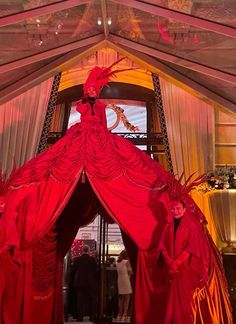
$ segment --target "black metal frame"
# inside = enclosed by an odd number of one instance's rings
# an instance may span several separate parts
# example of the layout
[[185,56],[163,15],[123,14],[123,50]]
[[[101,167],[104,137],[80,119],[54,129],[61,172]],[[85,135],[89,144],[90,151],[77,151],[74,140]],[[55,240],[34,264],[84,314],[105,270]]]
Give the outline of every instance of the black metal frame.
[[158,75],[153,73],[152,75],[155,94],[156,109],[157,107],[160,122],[161,132],[163,139],[163,143],[164,145],[168,168],[171,173],[174,173],[173,166],[170,149],[168,138],[166,121],[165,117],[163,104],[161,90],[159,77]]
[[43,128],[40,139],[38,149],[38,154],[44,151],[47,147],[47,142],[49,135],[49,131],[52,121],[53,115],[56,105],[56,103],[58,95],[58,91],[60,83],[62,73],[58,73],[54,78],[54,80],[52,86],[50,97],[48,105],[44,122]]

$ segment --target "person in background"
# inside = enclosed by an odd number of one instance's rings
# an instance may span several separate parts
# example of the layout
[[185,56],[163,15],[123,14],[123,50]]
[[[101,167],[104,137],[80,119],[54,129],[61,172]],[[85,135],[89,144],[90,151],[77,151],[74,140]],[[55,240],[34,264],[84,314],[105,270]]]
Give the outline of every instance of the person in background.
[[97,266],[95,258],[89,255],[90,251],[90,247],[84,244],[82,251],[82,255],[78,257],[74,260],[74,285],[76,292],[77,317],[77,320],[82,322],[84,316],[89,316],[91,321],[93,322],[95,321],[96,307],[96,294],[97,272]]
[[118,294],[119,298],[118,303],[118,319],[119,319],[123,320],[128,319],[129,316],[128,311],[132,293],[132,289],[131,285],[130,278],[132,274],[132,269],[128,258],[128,254],[126,250],[123,250],[120,254],[118,258],[116,266],[117,270],[118,278],[117,282],[118,286]]
[[116,259],[113,257],[109,257],[106,264],[106,274],[105,278],[106,284],[106,313],[109,317],[113,318],[117,316],[118,310],[118,295],[117,278]]

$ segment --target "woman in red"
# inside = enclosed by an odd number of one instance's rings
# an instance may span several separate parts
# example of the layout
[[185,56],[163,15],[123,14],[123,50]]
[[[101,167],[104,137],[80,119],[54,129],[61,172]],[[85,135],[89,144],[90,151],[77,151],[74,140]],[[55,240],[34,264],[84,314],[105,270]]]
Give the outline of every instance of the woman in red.
[[230,313],[230,309],[227,304],[222,301],[228,300],[227,285],[222,269],[221,262],[221,257],[210,237],[204,223],[203,219],[192,216],[190,206],[186,208],[185,199],[183,192],[188,193],[192,187],[191,184],[181,187],[177,186],[171,181],[173,185],[167,186],[170,198],[169,205],[169,219],[163,230],[159,244],[157,266],[157,272],[159,291],[159,302],[162,306],[159,319],[157,323],[164,324],[180,324],[184,323],[193,324],[219,324],[232,323],[232,317]]

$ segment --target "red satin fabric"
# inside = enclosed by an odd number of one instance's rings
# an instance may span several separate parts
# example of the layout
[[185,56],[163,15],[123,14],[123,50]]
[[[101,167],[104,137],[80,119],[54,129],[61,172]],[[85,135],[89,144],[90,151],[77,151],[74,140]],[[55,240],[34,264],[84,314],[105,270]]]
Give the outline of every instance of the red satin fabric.
[[[105,209],[107,214],[113,219],[132,240],[139,250],[136,279],[136,285],[135,324],[156,324],[161,311],[158,307],[159,293],[157,264],[158,246],[161,234],[167,219],[167,213],[168,195],[163,189],[169,175],[160,164],[156,162],[129,142],[118,136],[112,134],[105,128],[105,105],[96,101],[94,108],[96,115],[92,116],[86,104],[81,104],[78,108],[82,113],[81,123],[75,125],[68,131],[67,135],[46,151],[40,154],[18,170],[18,175],[8,193],[6,197],[6,205],[0,223],[0,252],[11,247],[19,257],[17,291],[19,296],[17,303],[12,299],[11,306],[12,310],[18,305],[17,321],[6,321],[2,314],[0,324],[22,324],[39,323],[39,314],[41,323],[59,324],[63,323],[61,289],[62,261],[65,253],[72,242],[77,230],[80,226],[90,222],[99,210]],[[47,241],[48,247],[52,247],[52,263],[54,278],[45,274],[48,283],[43,289],[33,283],[32,268],[33,262],[38,272],[37,263],[42,259],[42,255],[36,251],[36,247],[41,250],[40,241],[46,239],[56,225],[57,234],[52,241]],[[191,199],[186,197],[187,204],[191,209],[191,215],[197,219],[204,218]],[[86,192],[78,183],[83,171],[86,175],[93,190]],[[9,286],[15,285],[12,273]],[[3,296],[6,288],[2,287],[0,292]],[[45,249],[45,259],[50,250]]]

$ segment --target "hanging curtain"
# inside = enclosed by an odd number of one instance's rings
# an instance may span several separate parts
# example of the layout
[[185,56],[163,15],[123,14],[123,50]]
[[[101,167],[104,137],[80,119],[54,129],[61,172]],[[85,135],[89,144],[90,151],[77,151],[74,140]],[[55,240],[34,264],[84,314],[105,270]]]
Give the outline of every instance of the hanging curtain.
[[37,150],[43,125],[49,99],[50,95],[53,78],[51,78],[38,85],[15,98],[0,106],[0,162],[4,170],[10,170],[15,159],[16,166],[20,166],[36,155]]
[[209,170],[213,169],[214,162],[213,155],[214,123],[214,107],[206,103],[171,83],[161,78],[160,77],[160,82],[163,102],[165,113],[169,141],[170,147],[174,170],[174,172],[180,176],[184,170],[186,179],[191,174],[195,172],[199,175]]
[[228,190],[216,190],[210,192],[206,195],[209,203],[210,209],[212,213],[215,226],[218,234],[222,242],[227,243],[229,248],[234,241],[235,244],[236,240],[236,217],[235,219],[236,211],[236,189],[230,189]]
[[218,248],[222,248],[224,245],[222,242],[218,232],[217,231],[214,220],[215,216],[212,214],[209,202],[208,194],[206,194],[197,190],[193,190],[191,193],[191,196],[199,207],[205,216],[208,223],[207,227],[210,234],[213,240],[217,246]]
[[[174,173],[180,176],[184,171],[185,181],[191,173],[192,175],[195,171],[197,176],[215,168],[214,167],[214,107],[195,97],[184,90],[167,81],[160,77],[160,83],[163,103],[167,127],[168,136]],[[206,217],[208,224],[208,229],[215,243],[219,246],[221,245],[219,238],[216,232],[212,217],[207,200],[204,194],[200,194],[196,191],[192,191],[191,195]]]
[[63,104],[60,104],[56,105],[53,115],[52,120],[52,122],[50,128],[50,132],[61,132],[63,127],[63,123],[65,114],[65,105]]

